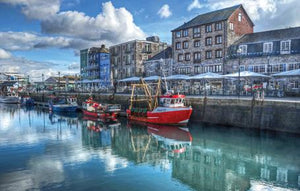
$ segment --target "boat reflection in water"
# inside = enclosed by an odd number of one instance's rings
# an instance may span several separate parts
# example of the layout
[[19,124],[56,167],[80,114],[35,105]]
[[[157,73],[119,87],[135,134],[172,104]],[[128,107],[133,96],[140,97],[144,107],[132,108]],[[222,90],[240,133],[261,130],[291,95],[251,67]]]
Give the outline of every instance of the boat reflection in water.
[[186,147],[191,146],[192,142],[192,137],[187,127],[182,127],[170,126],[162,125],[148,124],[147,126],[147,130],[149,134],[153,136],[158,142],[161,148],[167,151],[171,151],[169,155],[174,155],[174,153],[182,153],[186,151]]
[[111,145],[111,137],[114,131],[113,129],[115,128],[119,128],[121,126],[120,122],[116,119],[112,119],[104,118],[105,119],[91,117],[87,116],[85,116],[81,119],[83,119],[82,124],[82,133],[83,143],[84,145],[88,145],[94,147],[106,147]]

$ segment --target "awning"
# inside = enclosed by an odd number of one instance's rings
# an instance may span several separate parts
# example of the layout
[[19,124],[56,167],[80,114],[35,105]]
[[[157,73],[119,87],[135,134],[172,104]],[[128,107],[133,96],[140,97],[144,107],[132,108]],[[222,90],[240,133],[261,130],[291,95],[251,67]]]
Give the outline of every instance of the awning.
[[221,79],[226,78],[222,75],[221,75],[214,73],[208,72],[206,73],[200,74],[193,76],[192,76],[187,79],[194,79],[192,80],[201,79]]
[[185,75],[172,75],[167,77],[166,76],[166,80],[185,80],[189,78],[189,76]]
[[269,76],[253,72],[249,71],[242,71],[242,73],[241,71],[239,75],[239,72],[231,74],[224,75],[225,77],[229,77],[238,78],[240,76],[242,78],[246,78],[244,77],[251,78],[270,78]]
[[156,80],[156,81],[161,77],[157,76],[148,76],[150,77],[145,77],[144,80],[147,81],[152,81]]
[[300,76],[300,69],[295,69],[297,70],[292,70],[278,73],[271,75],[274,77],[293,77]]
[[118,81],[121,82],[129,82],[134,81],[138,81],[141,79],[138,77],[131,77],[129,78],[125,78]]

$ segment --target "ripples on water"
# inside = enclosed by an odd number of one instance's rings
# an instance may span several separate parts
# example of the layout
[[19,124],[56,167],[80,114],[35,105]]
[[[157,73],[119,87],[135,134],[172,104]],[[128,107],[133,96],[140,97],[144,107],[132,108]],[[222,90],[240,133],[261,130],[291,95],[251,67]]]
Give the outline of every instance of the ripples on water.
[[287,134],[264,132],[242,129],[211,126],[200,124],[191,124],[186,128],[126,123],[125,119],[105,122],[83,117],[79,114],[66,116],[57,114],[50,114],[42,110],[21,108],[16,105],[2,105],[0,107],[0,190],[85,190],[89,189],[106,190],[243,190],[296,190],[300,188],[300,165],[299,136]]

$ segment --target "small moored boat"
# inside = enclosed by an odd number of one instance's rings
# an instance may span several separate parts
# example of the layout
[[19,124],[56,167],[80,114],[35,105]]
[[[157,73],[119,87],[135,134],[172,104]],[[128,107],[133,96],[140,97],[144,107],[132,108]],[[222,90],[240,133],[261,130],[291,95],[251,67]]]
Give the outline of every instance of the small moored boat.
[[74,112],[76,111],[78,106],[77,101],[78,100],[74,97],[66,97],[58,98],[60,97],[56,97],[51,99],[48,101],[49,106],[49,110],[51,111],[58,112]]
[[15,104],[19,103],[19,98],[16,96],[0,96],[0,103]]
[[97,118],[116,118],[121,110],[121,106],[118,104],[102,104],[95,101],[91,98],[89,98],[89,99],[82,103],[82,110],[84,115],[91,116]]

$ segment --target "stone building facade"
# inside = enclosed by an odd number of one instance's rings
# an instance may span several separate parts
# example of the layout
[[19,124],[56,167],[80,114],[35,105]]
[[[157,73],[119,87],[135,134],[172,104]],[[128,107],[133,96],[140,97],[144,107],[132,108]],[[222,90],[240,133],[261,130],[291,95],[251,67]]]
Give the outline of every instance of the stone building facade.
[[123,43],[116,45],[110,47],[111,59],[111,63],[112,77],[114,80],[118,80],[129,77],[136,76],[141,76],[145,75],[144,72],[144,67],[143,62],[149,59],[156,54],[167,47],[167,44],[160,42],[158,37],[149,37],[145,40],[135,40]]
[[[300,27],[296,27],[294,28],[290,28],[268,31],[259,32],[245,35],[234,43],[228,50],[229,54],[229,58],[227,62],[226,69],[228,73],[238,72],[239,64],[241,71],[251,71],[268,75],[285,71],[292,70],[300,68]],[[240,49],[240,53],[239,54],[238,49]]]
[[244,9],[242,5],[235,6],[215,11],[200,15],[185,23],[172,31],[172,42],[174,65],[178,74],[185,74],[190,75],[207,72],[224,73],[224,65],[226,64],[225,59],[227,55],[227,48],[231,45],[244,34],[253,33],[253,29],[254,25]]
[[144,62],[145,74],[147,76],[152,76],[156,75],[161,76],[169,76],[173,74],[173,69],[174,71],[173,64],[172,51],[172,47],[169,47],[155,55],[151,58]]

